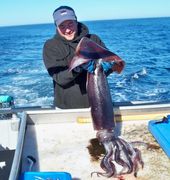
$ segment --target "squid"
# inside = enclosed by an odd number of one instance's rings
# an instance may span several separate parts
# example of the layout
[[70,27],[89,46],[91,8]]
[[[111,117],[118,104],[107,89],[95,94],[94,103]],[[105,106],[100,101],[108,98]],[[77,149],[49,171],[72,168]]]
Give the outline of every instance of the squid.
[[113,177],[117,178],[123,175],[133,173],[136,177],[140,167],[144,166],[140,150],[135,147],[122,138],[115,135],[116,123],[114,119],[113,105],[106,75],[101,64],[102,61],[111,62],[115,62],[111,70],[113,72],[121,73],[123,69],[125,64],[123,60],[118,56],[112,52],[107,49],[100,46],[93,41],[86,37],[82,38],[77,47],[75,55],[71,61],[69,67],[70,71],[77,67],[81,67],[82,65],[87,63],[92,60],[94,61],[94,73],[87,73],[87,80],[86,85],[91,112],[93,127],[96,132],[96,137],[100,143],[104,146],[105,151],[105,155],[101,161],[100,166],[103,172],[92,172],[91,175],[96,173],[98,176]]

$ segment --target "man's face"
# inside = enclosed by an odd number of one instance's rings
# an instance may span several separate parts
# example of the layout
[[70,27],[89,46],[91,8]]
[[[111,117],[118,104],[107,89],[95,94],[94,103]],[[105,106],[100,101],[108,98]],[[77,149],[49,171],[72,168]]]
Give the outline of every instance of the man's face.
[[58,33],[67,40],[73,40],[75,38],[77,31],[77,21],[71,20],[66,20],[57,27]]

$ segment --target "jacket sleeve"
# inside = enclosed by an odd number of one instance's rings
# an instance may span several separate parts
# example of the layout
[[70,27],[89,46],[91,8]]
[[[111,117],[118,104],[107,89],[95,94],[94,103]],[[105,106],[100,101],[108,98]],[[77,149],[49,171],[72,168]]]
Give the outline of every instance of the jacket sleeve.
[[78,73],[74,72],[69,72],[68,70],[68,66],[64,60],[62,59],[64,58],[62,54],[55,46],[52,46],[48,41],[44,44],[43,51],[43,60],[46,68],[49,74],[58,85],[63,86],[63,87],[68,85],[73,82],[76,77],[77,77]]

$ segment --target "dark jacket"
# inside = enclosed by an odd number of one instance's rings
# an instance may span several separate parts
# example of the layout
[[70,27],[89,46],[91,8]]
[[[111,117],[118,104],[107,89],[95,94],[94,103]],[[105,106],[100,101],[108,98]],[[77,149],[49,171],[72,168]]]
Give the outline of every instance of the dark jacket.
[[70,41],[65,40],[65,39],[58,34],[56,34],[53,38],[46,41],[44,45],[43,52],[43,57],[44,63],[49,74],[53,79],[54,89],[54,106],[56,106],[63,109],[76,108],[85,108],[89,107],[89,104],[86,89],[86,81],[87,73],[86,71],[82,71],[81,73],[74,72],[74,70],[71,72],[68,71],[68,67],[69,63],[72,59],[73,58],[76,47],[82,37],[88,37],[97,43],[103,46],[105,46],[103,42],[101,41],[99,37],[93,34],[90,35],[88,29],[84,24],[80,23],[78,23],[78,35],[74,40]]

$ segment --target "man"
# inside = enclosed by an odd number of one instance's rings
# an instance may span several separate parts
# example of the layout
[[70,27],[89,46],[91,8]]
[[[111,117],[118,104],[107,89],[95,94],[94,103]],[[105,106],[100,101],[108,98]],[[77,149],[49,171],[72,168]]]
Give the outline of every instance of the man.
[[89,107],[89,104],[86,89],[86,84],[87,70],[81,70],[80,72],[74,71],[70,72],[68,71],[69,63],[72,59],[74,55],[75,50],[78,44],[82,37],[87,37],[94,41],[101,46],[105,47],[104,43],[100,39],[97,35],[89,34],[88,28],[83,24],[77,21],[77,18],[74,11],[71,7],[65,6],[61,6],[55,10],[53,14],[54,22],[56,26],[56,30],[57,32],[55,36],[51,39],[47,40],[44,45],[43,52],[43,60],[49,74],[53,79],[54,91],[54,106],[64,109],[81,108],[85,108]]

